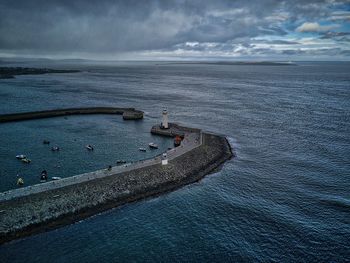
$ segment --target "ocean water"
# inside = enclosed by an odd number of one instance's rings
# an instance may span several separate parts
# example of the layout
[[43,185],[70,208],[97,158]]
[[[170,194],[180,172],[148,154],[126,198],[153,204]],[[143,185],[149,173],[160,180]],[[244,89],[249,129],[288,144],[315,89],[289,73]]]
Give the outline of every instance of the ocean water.
[[[51,176],[66,176],[105,167],[117,159],[132,160],[149,157],[159,153],[149,152],[144,155],[136,150],[154,140],[162,146],[159,152],[171,145],[171,141],[152,136],[148,133],[151,126],[159,122],[162,109],[167,107],[171,121],[226,135],[233,147],[237,157],[227,162],[219,172],[209,175],[199,182],[161,196],[126,205],[59,229],[18,240],[0,246],[0,262],[181,262],[185,261],[200,262],[348,262],[350,258],[350,63],[301,62],[294,66],[251,66],[150,62],[91,63],[40,61],[42,62],[18,62],[11,65],[82,69],[81,73],[18,76],[14,79],[0,80],[0,112],[5,113],[82,106],[102,106],[135,107],[146,112],[145,119],[140,122],[123,122],[120,117],[102,115],[47,119],[5,124],[0,124],[0,190],[15,188],[13,179],[17,173],[23,174],[28,184],[36,183],[39,170],[47,167]],[[44,138],[62,146],[60,154],[52,153],[41,143]],[[28,167],[13,158],[17,153],[26,153],[34,160]],[[94,144],[96,151],[92,153],[85,151],[84,144]]]
[[[17,188],[17,175],[23,178],[26,186],[40,183],[40,177],[41,171],[46,170],[49,177],[57,176],[62,178],[106,168],[110,165],[115,166],[120,159],[128,163],[134,161],[153,157],[162,153],[169,147],[173,147],[173,140],[157,136],[151,135],[150,131],[152,124],[149,120],[139,121],[123,121],[122,115],[86,115],[78,116],[74,116],[6,123],[0,126],[1,139],[6,138],[0,146],[0,156],[1,160],[0,173],[0,191],[4,191]],[[18,154],[24,154],[31,160],[31,164],[24,163],[14,157]],[[153,142],[159,145],[159,149],[149,149],[148,143]],[[54,146],[60,147],[60,152],[55,152],[50,150]],[[89,151],[85,148],[89,144],[93,145],[94,151]],[[50,145],[43,144],[43,140],[50,140]],[[146,148],[146,152],[139,151],[139,147]]]

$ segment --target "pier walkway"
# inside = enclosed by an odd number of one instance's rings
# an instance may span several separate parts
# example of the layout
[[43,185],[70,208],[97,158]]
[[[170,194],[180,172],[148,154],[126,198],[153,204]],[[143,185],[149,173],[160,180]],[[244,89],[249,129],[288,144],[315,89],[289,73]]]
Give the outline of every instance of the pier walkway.
[[[10,200],[14,198],[20,197],[47,191],[72,185],[81,183],[108,176],[116,176],[122,173],[154,165],[161,165],[162,155],[159,155],[153,158],[142,160],[118,166],[113,166],[110,170],[108,169],[97,170],[97,171],[85,173],[73,176],[54,181],[51,181],[21,188],[15,189],[0,193],[0,202]],[[172,160],[202,145],[202,134],[200,130],[188,130],[184,132],[184,138],[180,146],[171,149],[166,152],[170,165]]]

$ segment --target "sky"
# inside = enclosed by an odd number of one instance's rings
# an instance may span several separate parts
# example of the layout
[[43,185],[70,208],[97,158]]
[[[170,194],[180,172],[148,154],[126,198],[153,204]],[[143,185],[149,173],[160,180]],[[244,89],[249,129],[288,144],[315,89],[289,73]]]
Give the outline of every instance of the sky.
[[261,61],[274,60],[285,61],[308,60],[350,60],[350,0],[172,0],[98,0],[0,0],[0,57],[15,57],[74,58],[108,60],[247,60]]

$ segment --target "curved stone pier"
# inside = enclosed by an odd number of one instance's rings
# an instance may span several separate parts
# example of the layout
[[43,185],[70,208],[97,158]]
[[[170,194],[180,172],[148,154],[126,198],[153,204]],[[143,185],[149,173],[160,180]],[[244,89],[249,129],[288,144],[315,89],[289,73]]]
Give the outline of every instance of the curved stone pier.
[[[161,155],[153,158],[107,169],[78,175],[60,180],[8,191],[0,194],[0,244],[17,238],[45,231],[77,221],[100,212],[123,204],[170,191],[199,180],[209,173],[221,166],[224,162],[232,157],[232,152],[230,146],[225,137],[212,134],[203,133],[199,130],[183,127],[176,125],[177,132],[184,133],[184,139],[180,146],[167,151],[168,165],[161,165]],[[168,129],[166,136],[171,136]],[[153,126],[153,130],[158,126]]]

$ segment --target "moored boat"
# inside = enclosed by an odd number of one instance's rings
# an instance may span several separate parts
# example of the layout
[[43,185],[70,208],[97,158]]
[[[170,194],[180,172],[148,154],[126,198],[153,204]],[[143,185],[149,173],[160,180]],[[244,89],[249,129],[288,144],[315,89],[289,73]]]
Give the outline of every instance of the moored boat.
[[46,182],[48,178],[48,174],[46,170],[43,170],[41,173],[40,181],[42,182]]
[[17,180],[17,185],[21,186],[24,185],[24,181],[23,178],[19,177]]
[[16,158],[20,160],[24,159],[25,157],[26,159],[26,155],[20,154],[15,156],[17,157]]
[[89,145],[84,146],[87,148],[85,149],[88,149],[89,151],[93,151],[94,150],[93,146],[89,144]]
[[53,146],[51,149],[51,151],[58,151],[61,149],[57,146]]
[[139,151],[146,152],[146,149],[144,148],[139,148]]
[[149,143],[149,147],[152,149],[158,149],[158,145],[152,142],[153,143]]
[[25,163],[29,163],[32,161],[26,157],[20,160]]
[[177,147],[181,145],[182,138],[179,136],[177,134],[174,140],[174,146]]

